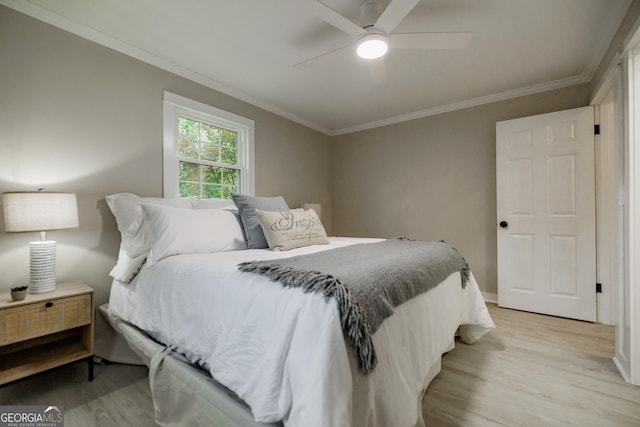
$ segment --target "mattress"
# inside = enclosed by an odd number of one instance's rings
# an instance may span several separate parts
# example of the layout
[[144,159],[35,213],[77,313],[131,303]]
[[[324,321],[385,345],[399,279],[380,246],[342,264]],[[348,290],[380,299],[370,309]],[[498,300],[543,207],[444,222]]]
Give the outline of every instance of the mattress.
[[441,355],[452,348],[454,333],[459,325],[462,340],[470,344],[492,328],[493,324],[473,275],[463,290],[459,273],[455,273],[435,288],[397,307],[394,315],[385,320],[372,338],[378,355],[378,366],[371,375],[363,376],[351,351],[345,344],[335,303],[316,294],[308,294],[296,289],[285,289],[262,276],[238,271],[236,265],[244,261],[274,259],[319,251],[356,243],[374,242],[380,239],[330,238],[330,245],[316,245],[283,252],[264,250],[249,250],[167,257],[152,267],[144,267],[130,285],[114,281],[109,302],[109,314],[133,324],[210,373],[213,378],[233,392],[249,406],[256,422],[282,422],[286,426],[339,426],[352,425],[375,426],[412,426],[421,424],[421,397],[429,382],[438,371]]

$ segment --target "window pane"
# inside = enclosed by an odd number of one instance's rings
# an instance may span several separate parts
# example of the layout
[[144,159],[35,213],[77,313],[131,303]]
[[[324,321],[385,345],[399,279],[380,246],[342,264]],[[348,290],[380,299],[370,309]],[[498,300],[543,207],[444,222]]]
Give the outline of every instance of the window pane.
[[201,123],[200,141],[205,142],[211,142],[217,144],[221,143],[219,141],[220,128],[205,123]]
[[222,169],[218,167],[210,166],[202,166],[203,175],[202,179],[204,183],[213,184],[221,184],[222,180]]
[[200,198],[200,183],[185,182],[181,181],[179,183],[179,197],[189,197]]
[[223,172],[223,176],[222,183],[229,186],[236,188],[238,187],[238,173],[239,171],[235,169],[229,169],[225,168]]
[[179,161],[179,181],[185,181],[200,182],[201,178],[200,177],[200,168],[198,164],[188,162],[184,161]]
[[221,157],[221,162],[234,165],[237,164],[237,160],[236,149],[228,148],[222,148]]
[[220,129],[221,145],[235,149],[237,146],[237,132],[225,129]]
[[179,142],[178,153],[180,157],[197,158],[198,156],[198,145],[199,123],[194,121],[182,118],[179,118]]
[[179,142],[178,155],[182,157],[191,158],[198,158],[198,144],[197,140],[190,139],[189,137],[181,134],[179,136]]
[[[222,188],[220,185],[204,184],[204,191],[203,198],[223,198],[222,192]],[[229,197],[225,197],[230,199],[230,194]]]
[[220,149],[219,145],[209,142],[202,142],[201,149],[201,159],[209,161],[217,162],[221,161],[219,159],[220,153]]
[[184,135],[194,140],[198,140],[199,128],[199,122],[181,117],[178,118],[179,128],[179,133]]
[[231,193],[233,192],[237,192],[237,189],[233,189],[229,187],[225,186],[224,188],[223,186],[222,198],[229,199],[231,199],[232,198]]

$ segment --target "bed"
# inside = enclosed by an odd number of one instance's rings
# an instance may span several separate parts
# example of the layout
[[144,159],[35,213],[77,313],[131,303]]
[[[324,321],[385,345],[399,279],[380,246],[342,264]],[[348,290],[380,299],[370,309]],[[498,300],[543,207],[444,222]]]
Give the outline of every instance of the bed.
[[[121,249],[119,261],[128,260],[113,282],[107,312],[110,322],[148,366],[157,423],[164,425],[195,425],[374,426],[423,426],[421,404],[426,387],[439,371],[442,354],[453,349],[456,329],[464,343],[472,343],[494,326],[473,275],[469,273],[464,288],[460,271],[451,273],[435,287],[397,306],[371,336],[378,362],[372,372],[365,374],[353,349],[346,341],[339,310],[335,301],[320,294],[280,286],[265,276],[239,270],[237,266],[248,261],[281,262],[287,258],[304,256],[351,246],[378,244],[382,239],[327,238],[326,242],[280,251],[241,248],[213,251],[192,248],[185,224],[165,242],[170,248],[158,248],[147,234],[141,246],[152,246],[151,252]],[[192,206],[173,206],[171,221],[157,222],[155,240],[176,225],[175,215],[183,215],[193,227],[193,209],[212,211],[211,206],[182,201]],[[169,208],[139,208],[151,200],[138,200],[131,194],[129,202],[139,205],[123,224],[123,241],[135,235],[131,230],[142,215],[151,224],[153,219],[145,209],[165,211]],[[113,199],[109,201],[120,229],[119,214]],[[148,260],[140,266],[135,254]],[[222,202],[213,209],[229,209]],[[221,233],[228,233],[231,223],[227,223]],[[202,233],[202,223],[191,231]],[[247,241],[245,228],[242,243]]]

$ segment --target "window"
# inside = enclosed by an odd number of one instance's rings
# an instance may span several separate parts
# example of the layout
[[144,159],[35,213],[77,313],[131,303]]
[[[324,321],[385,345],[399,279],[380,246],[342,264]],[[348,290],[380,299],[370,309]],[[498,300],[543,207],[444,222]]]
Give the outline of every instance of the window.
[[238,163],[238,132],[228,129],[192,119],[187,117],[178,116],[178,133],[179,197],[209,198],[230,198],[231,192],[238,192],[240,184],[240,167]]
[[254,194],[253,147],[254,121],[165,91],[164,98],[164,127],[163,192],[165,197],[230,198],[233,191],[248,194]]

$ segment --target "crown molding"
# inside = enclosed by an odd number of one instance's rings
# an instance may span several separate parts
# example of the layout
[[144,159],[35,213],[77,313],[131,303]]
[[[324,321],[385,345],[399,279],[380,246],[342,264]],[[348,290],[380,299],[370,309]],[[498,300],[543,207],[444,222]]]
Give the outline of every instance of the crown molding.
[[367,123],[355,126],[332,131],[330,135],[336,136],[391,125],[399,123],[463,109],[520,97],[571,86],[588,82],[589,78],[585,74],[572,77],[502,92],[435,107]]
[[0,4],[56,27],[149,64],[205,86],[275,114],[322,133],[329,135],[331,130],[318,124],[262,101],[243,92],[225,85],[219,82],[164,59],[146,51],[130,45],[108,35],[82,24],[35,5],[27,1],[13,0],[0,0]]
[[[391,125],[444,113],[538,93],[589,82],[595,66],[589,65],[585,73],[580,75],[558,80],[511,90],[417,111],[410,113],[339,129],[331,129],[253,97],[243,92],[225,85],[215,80],[178,65],[139,48],[130,45],[85,25],[69,19],[27,1],[15,0],[0,0],[0,4],[86,39],[205,86],[222,93],[272,113],[329,136],[336,136]],[[602,56],[604,52],[596,55]]]

